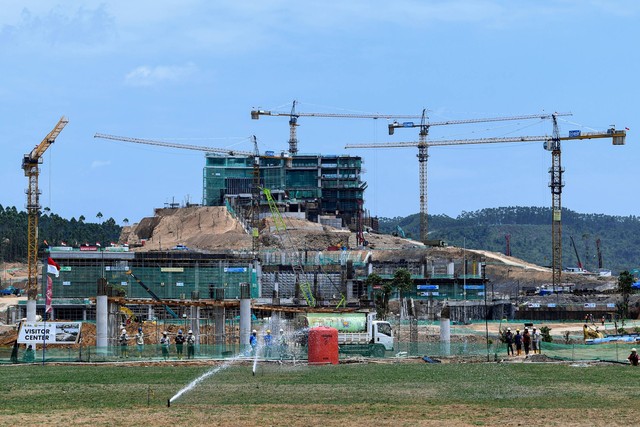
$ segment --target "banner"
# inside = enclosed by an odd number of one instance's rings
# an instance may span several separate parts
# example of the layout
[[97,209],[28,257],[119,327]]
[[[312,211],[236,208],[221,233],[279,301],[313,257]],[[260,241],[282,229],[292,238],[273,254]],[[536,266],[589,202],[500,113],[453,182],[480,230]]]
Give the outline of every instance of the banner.
[[18,340],[18,344],[41,344],[46,340],[46,344],[76,344],[79,338],[82,322],[23,322],[19,331]]
[[46,307],[45,312],[46,313],[51,313],[52,311],[52,303],[53,289],[53,285],[51,277],[47,275],[47,281],[45,307]]

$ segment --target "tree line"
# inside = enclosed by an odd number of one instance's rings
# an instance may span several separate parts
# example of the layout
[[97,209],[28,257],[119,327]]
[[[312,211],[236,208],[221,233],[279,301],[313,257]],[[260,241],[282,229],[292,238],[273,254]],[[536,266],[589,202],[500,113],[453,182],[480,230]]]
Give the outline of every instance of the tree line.
[[[552,215],[550,207],[515,207],[489,208],[471,212],[463,212],[455,218],[444,215],[428,215],[429,239],[441,239],[454,246],[505,253],[509,235],[511,255],[539,265],[547,266],[551,265],[551,221]],[[611,269],[614,275],[640,266],[640,250],[636,237],[640,231],[640,218],[634,215],[628,216],[616,216],[600,214],[585,214],[562,208],[562,229],[563,267],[574,267],[578,265],[576,251],[584,267],[591,271],[597,271],[601,260],[603,269]],[[408,237],[419,240],[419,213],[405,217],[379,218],[380,232],[390,234],[398,232],[399,225]],[[570,236],[574,238],[575,248],[571,242]],[[600,255],[596,244],[599,239]]]
[[[45,241],[52,246],[65,244],[76,247],[87,243],[91,245],[98,243],[103,246],[107,246],[112,242],[118,242],[122,227],[111,217],[103,221],[103,216],[101,212],[96,213],[96,222],[87,222],[85,216],[81,215],[77,218],[65,219],[56,214],[51,212],[48,208],[44,208],[39,218],[39,227],[38,242],[41,246]],[[26,211],[19,211],[14,207],[4,207],[0,204],[0,255],[2,261],[11,262],[22,262],[27,259],[28,215]],[[123,223],[128,224],[128,219],[124,218]]]

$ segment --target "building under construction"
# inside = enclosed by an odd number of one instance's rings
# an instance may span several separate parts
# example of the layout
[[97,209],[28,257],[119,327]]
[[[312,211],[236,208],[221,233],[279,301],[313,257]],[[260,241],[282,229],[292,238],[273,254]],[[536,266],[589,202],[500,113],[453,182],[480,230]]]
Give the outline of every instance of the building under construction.
[[[317,222],[319,215],[334,215],[341,220],[341,226],[348,226],[355,230],[355,221],[361,216],[365,190],[368,186],[361,178],[362,158],[357,156],[308,154],[309,155],[289,155],[282,152],[278,157],[271,151],[259,157],[259,186],[270,190],[274,199],[287,212],[303,212],[308,220]],[[208,152],[203,174],[203,204],[209,206],[223,206],[228,203],[234,207],[250,206],[254,181],[254,158],[244,156],[217,155]]]

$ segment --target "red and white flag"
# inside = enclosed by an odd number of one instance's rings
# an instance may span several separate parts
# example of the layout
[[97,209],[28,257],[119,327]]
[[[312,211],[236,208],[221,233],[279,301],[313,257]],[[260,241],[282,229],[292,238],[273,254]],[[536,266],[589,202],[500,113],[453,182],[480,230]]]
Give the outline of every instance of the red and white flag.
[[53,284],[52,280],[50,276],[47,276],[47,285],[45,297],[45,313],[49,313],[52,312],[52,304],[53,288]]
[[60,267],[58,263],[57,263],[50,257],[48,257],[47,273],[55,275],[57,278],[59,275]]
[[66,242],[62,241],[61,242],[61,246],[67,246]]

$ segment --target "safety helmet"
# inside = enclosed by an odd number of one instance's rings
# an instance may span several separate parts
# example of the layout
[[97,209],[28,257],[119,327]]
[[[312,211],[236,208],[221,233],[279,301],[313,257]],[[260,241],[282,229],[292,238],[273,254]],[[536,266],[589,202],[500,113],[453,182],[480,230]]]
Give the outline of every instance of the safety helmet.
[[285,330],[281,328],[280,331],[280,333],[283,333],[284,331]]
[[516,332],[520,332],[520,330],[518,329],[516,329]]
[[178,331],[179,336],[180,335],[182,335],[182,333],[183,333],[181,329]]
[[142,332],[142,327],[139,327],[138,330],[138,332]]
[[271,330],[269,329],[268,328],[266,332],[269,334],[271,333]]
[[252,333],[255,333],[253,334],[257,333],[257,330],[253,329],[255,330],[252,330]]
[[190,330],[189,329],[188,334],[192,334],[193,332],[194,331]]
[[636,348],[632,348],[631,351],[632,352],[637,352]]
[[166,331],[161,334],[166,335],[167,335],[167,332]]
[[511,330],[508,326],[507,331],[511,331]]
[[125,334],[126,333],[126,329],[123,328],[121,331],[122,334]]

